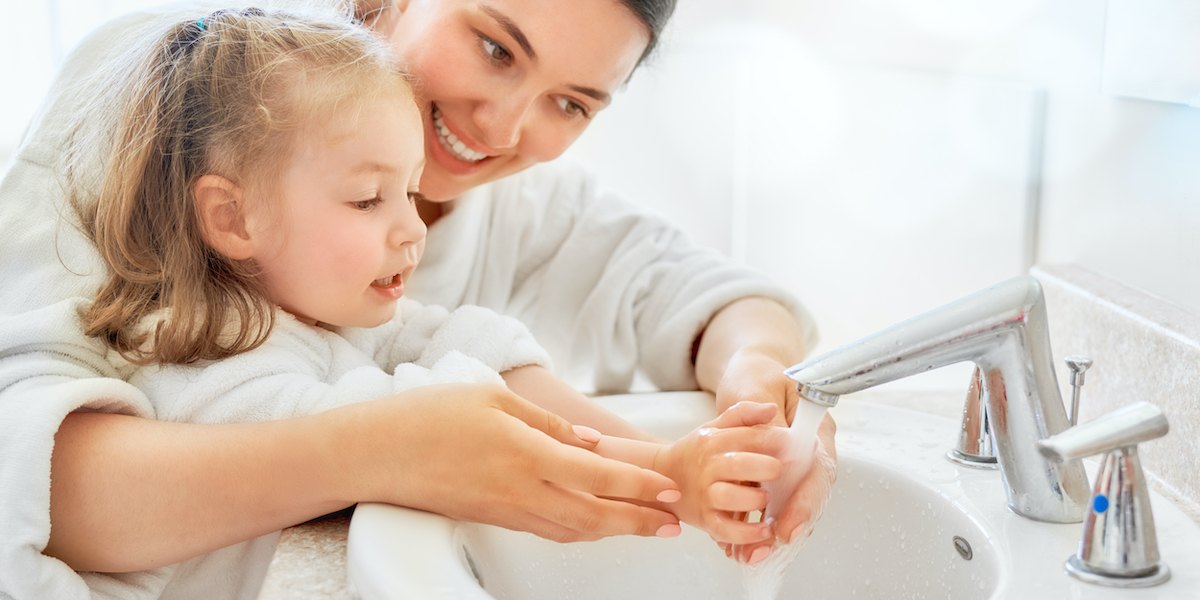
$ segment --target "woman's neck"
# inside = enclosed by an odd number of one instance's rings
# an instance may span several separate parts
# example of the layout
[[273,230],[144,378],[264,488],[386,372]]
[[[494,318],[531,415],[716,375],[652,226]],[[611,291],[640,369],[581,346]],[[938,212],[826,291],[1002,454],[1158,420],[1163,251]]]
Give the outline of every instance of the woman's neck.
[[425,223],[427,227],[430,227],[446,214],[448,207],[446,202],[433,202],[422,200],[417,200],[417,206],[418,214]]

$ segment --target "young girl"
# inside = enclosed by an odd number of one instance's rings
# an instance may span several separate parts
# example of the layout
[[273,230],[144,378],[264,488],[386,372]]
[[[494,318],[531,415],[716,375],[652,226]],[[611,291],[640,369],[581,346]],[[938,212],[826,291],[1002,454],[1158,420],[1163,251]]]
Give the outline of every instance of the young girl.
[[[495,382],[524,370],[546,368],[547,356],[518,321],[472,306],[449,312],[400,299],[420,257],[426,229],[413,206],[424,161],[421,121],[408,82],[377,39],[355,26],[251,10],[219,12],[173,25],[131,72],[121,103],[126,108],[113,127],[113,152],[91,196],[77,190],[72,202],[110,272],[94,301],[65,301],[40,312],[65,312],[115,352],[120,373],[145,393],[154,413],[161,420],[214,423],[274,420],[382,397],[413,386],[450,382]],[[774,454],[785,437],[729,425],[766,423],[775,410],[744,409],[748,419],[727,416],[669,446],[640,442],[620,457],[661,471],[658,498],[680,517],[723,539],[721,513],[759,509],[766,500],[757,488],[729,498],[732,482],[772,480],[779,473]],[[181,563],[124,575],[85,574],[94,594],[234,596],[260,580],[278,535],[270,534]],[[0,320],[0,330],[19,338],[38,324]],[[599,433],[579,427],[580,438],[598,441]],[[657,534],[678,535],[678,525],[667,524]],[[529,397],[545,398],[544,390],[528,390]],[[591,405],[599,423],[608,418]]]

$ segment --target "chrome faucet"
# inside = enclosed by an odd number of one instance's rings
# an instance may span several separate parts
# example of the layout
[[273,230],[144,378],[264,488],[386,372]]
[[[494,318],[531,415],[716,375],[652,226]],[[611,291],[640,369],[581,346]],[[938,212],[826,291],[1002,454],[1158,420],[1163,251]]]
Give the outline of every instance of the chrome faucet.
[[1045,305],[1040,285],[1033,277],[1023,276],[1008,280],[787,369],[786,375],[797,382],[801,398],[831,407],[844,395],[955,363],[972,360],[978,367],[986,390],[986,410],[1009,507],[1018,514],[1039,521],[1067,523],[1082,522],[1089,497],[1086,475],[1080,460],[1059,463],[1040,455],[1036,442],[1065,430],[1070,426],[1054,374]]

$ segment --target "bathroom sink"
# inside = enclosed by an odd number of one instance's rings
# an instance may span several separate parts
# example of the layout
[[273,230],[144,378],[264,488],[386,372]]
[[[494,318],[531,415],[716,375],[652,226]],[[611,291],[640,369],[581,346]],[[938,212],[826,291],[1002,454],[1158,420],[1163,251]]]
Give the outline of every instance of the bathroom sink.
[[[1200,528],[1163,497],[1152,495],[1162,557],[1173,573],[1165,585],[1141,590],[1119,590],[1082,583],[1063,573],[1063,561],[1075,551],[1082,525],[1040,523],[1009,512],[998,472],[956,466],[943,457],[957,436],[957,421],[850,397],[832,411],[839,424],[839,472],[832,498],[815,531],[784,575],[780,598],[834,599],[967,598],[1196,598],[1200,593]],[[366,599],[491,598],[538,599],[681,598],[745,598],[742,566],[726,558],[706,534],[688,527],[673,540],[627,537],[564,545],[491,526],[463,523],[425,512],[384,505],[360,504],[351,522],[348,546],[349,579]],[[677,437],[713,415],[711,396],[701,393],[661,393],[602,398],[608,407],[659,436]]]

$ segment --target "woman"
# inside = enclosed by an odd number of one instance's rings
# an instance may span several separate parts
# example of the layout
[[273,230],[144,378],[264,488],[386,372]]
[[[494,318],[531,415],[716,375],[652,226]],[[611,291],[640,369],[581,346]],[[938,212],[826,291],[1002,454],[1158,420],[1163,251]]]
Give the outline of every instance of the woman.
[[[437,201],[422,207],[430,226],[425,270],[409,292],[426,303],[486,305],[525,320],[561,365],[591,368],[597,389],[619,390],[640,367],[662,388],[704,388],[715,392],[719,411],[743,399],[787,405],[796,398],[781,369],[801,358],[812,335],[802,311],[772,286],[681,242],[673,229],[599,196],[580,178],[539,168],[505,178],[564,152],[653,47],[673,2],[578,0],[567,10],[553,0],[415,0],[392,6],[361,6],[363,21],[392,41],[422,91],[428,155],[421,191]],[[391,400],[368,403],[309,417],[262,424],[207,426],[175,424],[103,412],[141,414],[111,399],[133,394],[103,357],[78,367],[79,378],[106,376],[105,380],[40,380],[37,365],[0,365],[4,510],[0,562],[27,575],[23,588],[2,590],[19,597],[67,597],[80,591],[62,577],[75,570],[128,571],[174,562],[366,500],[385,501],[522,530],[565,542],[619,534],[653,535],[674,516],[615,498],[647,503],[663,489],[654,474],[579,451],[595,442],[577,437],[567,422],[511,394],[467,385],[417,389]],[[98,34],[74,54],[0,189],[0,241],[4,286],[0,310],[14,314],[95,288],[96,254],[69,225],[56,225],[62,208],[55,161],[64,126],[96,92],[77,85],[137,23],[125,22]],[[777,534],[785,542],[820,504],[810,491],[824,485],[801,485]],[[462,263],[464,256],[491,242],[513,250],[508,265]],[[824,463],[811,478],[832,480],[832,464]],[[832,452],[832,421],[821,429],[825,447]],[[541,388],[569,390],[561,381],[546,381]],[[611,256],[634,257],[637,264],[613,263]],[[110,518],[115,514],[140,515],[139,520]]]

